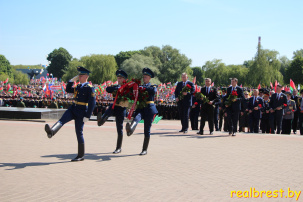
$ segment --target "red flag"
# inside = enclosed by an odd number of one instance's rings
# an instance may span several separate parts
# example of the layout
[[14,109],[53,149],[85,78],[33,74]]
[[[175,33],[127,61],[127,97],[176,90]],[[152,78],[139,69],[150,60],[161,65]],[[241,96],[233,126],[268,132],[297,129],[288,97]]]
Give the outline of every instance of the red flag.
[[275,82],[275,86],[274,89],[275,87],[275,91],[276,93],[276,88],[278,84],[277,79]]
[[242,84],[240,86],[242,89]]
[[167,85],[171,85],[171,82],[168,82]]
[[259,82],[258,90],[262,89],[261,88],[261,86]]
[[295,84],[292,80],[291,78],[290,81],[290,86],[293,90],[296,89]]
[[118,85],[118,81],[117,81],[112,84],[114,85]]
[[3,84],[6,84],[7,83],[9,78],[7,78],[4,82],[3,80]]
[[197,83],[196,82],[196,75],[193,80],[193,84]]
[[213,86],[214,86],[214,82],[210,85]]
[[9,83],[7,86],[7,92],[10,91],[11,85]]
[[273,85],[271,81],[270,84],[270,88],[273,89]]

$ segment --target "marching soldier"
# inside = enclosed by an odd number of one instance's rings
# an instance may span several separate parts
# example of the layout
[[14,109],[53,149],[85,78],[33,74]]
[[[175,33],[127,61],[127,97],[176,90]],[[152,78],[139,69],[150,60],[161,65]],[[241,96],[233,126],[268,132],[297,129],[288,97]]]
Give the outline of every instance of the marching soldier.
[[261,115],[261,111],[263,107],[263,102],[262,98],[258,96],[258,89],[254,89],[253,94],[253,95],[249,100],[248,108],[249,112],[250,126],[250,132],[253,133],[259,133],[259,126]]
[[[59,130],[64,124],[72,120],[75,120],[75,126],[78,143],[78,154],[76,158],[72,159],[72,161],[83,161],[84,159],[85,150],[84,146],[83,129],[84,123],[88,121],[91,116],[93,110],[95,105],[95,90],[87,81],[90,71],[80,66],[76,68],[79,72],[79,75],[76,76],[69,81],[66,87],[66,93],[74,93],[75,102],[65,112],[59,121],[54,124],[51,129],[47,123],[45,126],[45,130],[47,134],[48,138],[52,138]],[[72,87],[74,81],[78,80],[79,78],[80,83],[76,87]]]
[[[97,120],[97,122],[98,126],[102,126],[111,115],[112,113],[115,115],[116,119],[116,124],[118,137],[117,138],[117,143],[115,151],[112,153],[116,154],[121,152],[121,149],[123,137],[123,124],[124,118],[126,115],[126,108],[124,107],[119,106],[119,103],[116,103],[114,109],[112,109],[113,104],[112,103],[102,116],[101,118],[102,113],[98,113]],[[107,87],[106,90],[108,93],[113,93],[117,91],[123,84],[127,78],[127,76],[128,76],[126,72],[122,70],[117,70],[116,73],[118,84],[119,85],[111,86]]]
[[275,93],[271,96],[270,103],[270,120],[271,134],[275,134],[275,123],[276,121],[277,133],[278,134],[282,133],[281,132],[282,126],[283,113],[283,110],[282,110],[287,103],[287,99],[285,94],[281,92],[282,88],[282,87],[279,83],[276,88],[276,93]]
[[[181,75],[182,81],[180,82],[178,82],[175,92],[175,97],[178,104],[178,108],[181,121],[182,128],[181,129],[179,132],[187,133],[188,131],[188,126],[189,112],[192,105],[192,96],[195,91],[195,88],[193,83],[187,80],[188,78],[187,74],[186,73],[182,73],[182,77]],[[182,92],[183,88],[184,88],[187,87],[191,90],[188,92]],[[178,96],[180,95],[183,96],[183,99],[179,100]]]
[[127,135],[129,136],[132,135],[137,125],[141,119],[144,119],[144,139],[142,153],[141,151],[140,155],[146,155],[149,143],[150,137],[150,131],[154,117],[158,112],[155,105],[154,104],[154,99],[155,95],[157,92],[157,88],[154,86],[150,84],[150,79],[154,77],[154,73],[149,68],[145,67],[142,71],[143,75],[143,88],[144,90],[145,88],[149,95],[147,103],[146,102],[147,106],[142,109],[137,109],[134,114],[135,116],[131,124],[127,123],[126,126]]
[[287,106],[283,109],[283,113],[282,130],[282,134],[290,134],[291,132],[291,123],[294,117],[294,113],[296,110],[296,104],[294,100],[291,100],[291,93],[289,92],[284,93],[287,95]]
[[230,94],[235,93],[237,94],[236,98],[232,100],[232,102],[231,106],[225,105],[226,109],[226,113],[229,123],[228,122],[229,128],[229,134],[233,136],[236,136],[238,122],[240,110],[241,110],[241,102],[244,97],[243,91],[242,88],[237,85],[238,81],[238,79],[236,78],[232,78],[231,81],[231,86],[227,89],[226,101],[228,98]]
[[208,117],[208,122],[210,133],[210,135],[213,135],[214,127],[214,103],[218,101],[218,98],[217,89],[211,87],[211,80],[210,78],[206,78],[205,81],[205,88],[204,86],[201,90],[201,93],[207,97],[208,101],[206,104],[205,100],[202,100],[202,102],[204,102],[201,106],[201,113],[200,130],[197,134],[203,135],[204,134],[203,130],[205,125],[206,117]]

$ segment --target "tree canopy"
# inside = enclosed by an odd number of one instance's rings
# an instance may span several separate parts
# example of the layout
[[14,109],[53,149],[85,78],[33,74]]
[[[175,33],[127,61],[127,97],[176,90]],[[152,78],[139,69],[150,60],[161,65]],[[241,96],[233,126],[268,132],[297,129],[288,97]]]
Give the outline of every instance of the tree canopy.
[[72,57],[67,50],[61,47],[59,49],[55,49],[48,55],[47,59],[50,63],[51,62],[47,69],[50,74],[53,74],[53,77],[62,78],[63,75],[65,70],[66,70],[68,65],[72,58]]

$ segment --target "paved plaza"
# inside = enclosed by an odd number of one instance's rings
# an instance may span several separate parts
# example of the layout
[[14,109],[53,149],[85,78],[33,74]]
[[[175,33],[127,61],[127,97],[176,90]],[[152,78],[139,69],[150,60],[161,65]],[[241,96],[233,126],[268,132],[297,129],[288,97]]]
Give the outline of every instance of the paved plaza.
[[[95,121],[90,121],[85,125],[84,132],[86,151],[85,162],[69,162],[76,156],[77,148],[77,142],[73,122],[66,124],[52,139],[48,139],[44,131],[44,122],[16,121],[0,121],[1,132],[0,137],[0,201],[129,201],[215,201],[296,201],[296,195],[291,198],[287,197],[288,188],[293,191],[303,191],[303,136],[297,135],[273,135],[238,133],[236,137],[232,137],[223,132],[216,132],[212,135],[197,136],[195,131],[190,131],[186,134],[178,133],[181,128],[180,121],[161,120],[158,124],[152,125],[152,134],[147,156],[138,156],[142,149],[143,139],[143,124],[139,124],[134,134],[130,137],[124,136],[121,154],[112,154],[115,148],[117,139],[115,122],[107,122],[102,127],[98,127]],[[284,195],[270,198],[263,193],[263,197],[250,197],[244,198],[244,191],[249,191],[251,187],[259,191],[267,191],[284,190]],[[231,197],[231,191],[243,191],[242,199],[235,194]],[[302,193],[297,201],[303,201]],[[47,122],[53,124],[54,120]]]

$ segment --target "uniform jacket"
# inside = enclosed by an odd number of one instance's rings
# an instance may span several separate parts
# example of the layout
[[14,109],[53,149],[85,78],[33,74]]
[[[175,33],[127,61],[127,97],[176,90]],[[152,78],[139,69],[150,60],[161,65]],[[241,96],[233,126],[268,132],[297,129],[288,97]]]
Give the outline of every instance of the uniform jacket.
[[[213,101],[213,105],[215,105],[215,103],[219,101],[219,97],[217,93],[217,89],[212,87],[211,86],[208,93],[207,91],[207,87],[203,87],[202,89],[201,87],[201,93],[207,97],[208,97],[209,101]],[[207,103],[204,103],[206,104],[202,104],[205,106],[211,106]]]
[[83,115],[87,118],[90,118],[94,109],[96,103],[95,96],[95,92],[94,87],[93,87],[87,82],[83,84],[79,84],[75,87],[71,87],[73,86],[73,82],[68,82],[68,83],[66,86],[66,92],[69,93],[74,93],[74,97],[76,102],[88,103],[88,106],[82,105],[76,105],[80,110],[83,109],[85,109],[85,115]]
[[277,107],[281,107],[284,108],[284,104],[287,104],[287,98],[285,94],[284,93],[280,93],[279,99],[277,96],[278,96],[278,93],[275,93],[271,96],[270,101],[270,105],[271,109],[275,110]]
[[[236,90],[238,95],[235,102],[233,102],[231,106],[230,106],[226,108],[230,108],[234,111],[240,111],[241,109],[241,103],[243,98],[244,100],[244,96],[242,88],[238,86],[237,86],[234,88],[235,92]],[[228,89],[227,87],[227,95],[225,97],[225,101],[227,100],[229,96],[232,92],[232,87],[231,85]]]

